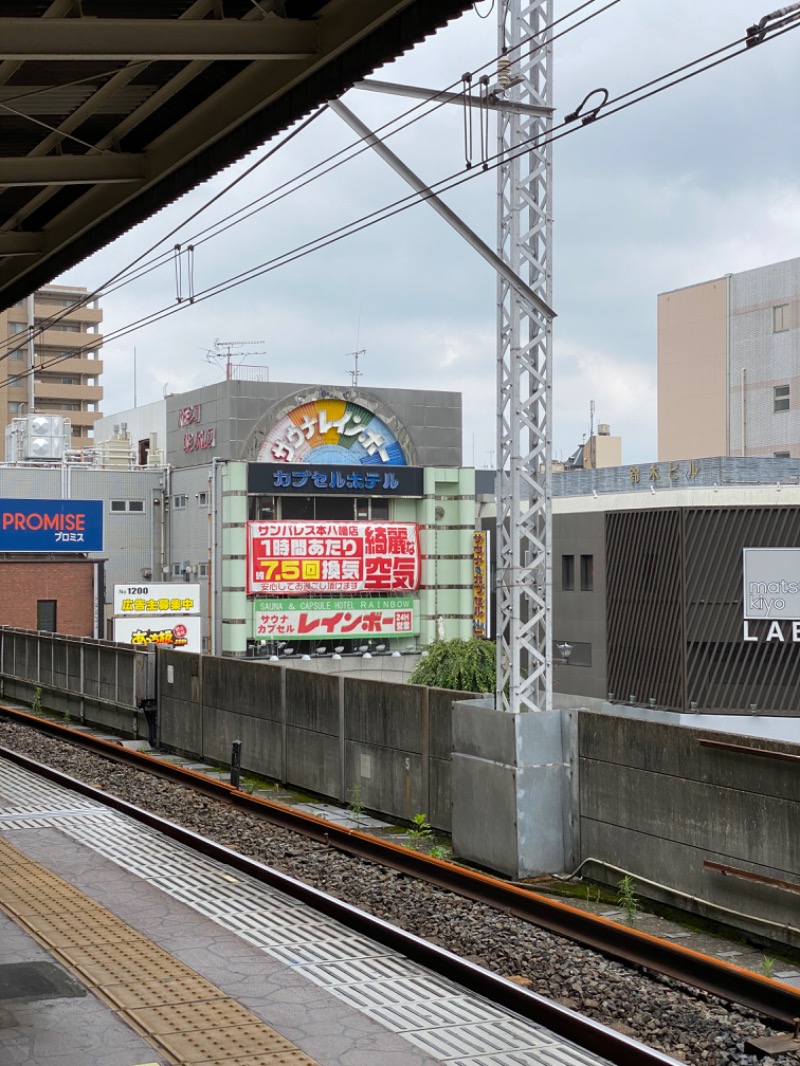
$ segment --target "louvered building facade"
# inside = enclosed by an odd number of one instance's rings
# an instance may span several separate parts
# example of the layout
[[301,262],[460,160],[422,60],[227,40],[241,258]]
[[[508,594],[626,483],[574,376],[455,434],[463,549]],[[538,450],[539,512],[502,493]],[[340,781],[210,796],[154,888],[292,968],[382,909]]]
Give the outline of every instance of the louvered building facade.
[[[800,715],[800,622],[792,617],[791,596],[776,614],[766,603],[753,613],[744,586],[744,549],[784,549],[773,557],[787,570],[785,587],[800,577],[800,485],[780,483],[723,487],[561,498],[556,501],[554,519],[553,589],[555,691],[685,712]],[[558,649],[567,644],[571,649],[566,663]]]

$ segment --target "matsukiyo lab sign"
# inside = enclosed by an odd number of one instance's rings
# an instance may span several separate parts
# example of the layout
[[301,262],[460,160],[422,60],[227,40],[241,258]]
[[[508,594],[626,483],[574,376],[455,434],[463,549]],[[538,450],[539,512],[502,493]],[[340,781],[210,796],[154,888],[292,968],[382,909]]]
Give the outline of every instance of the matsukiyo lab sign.
[[420,556],[418,530],[415,523],[380,522],[326,522],[304,521],[291,522],[256,521],[248,523],[248,569],[247,592],[297,595],[336,592],[391,591],[401,592],[415,590],[420,582]]
[[0,552],[86,552],[103,550],[103,502],[98,500],[1,499],[0,504]]
[[[743,641],[748,642],[770,641],[800,643],[800,548],[744,548],[743,556]],[[757,625],[757,619],[769,622],[768,627]],[[791,626],[785,627],[783,622],[791,622]]]
[[329,638],[383,638],[416,635],[420,630],[418,603],[414,598],[371,598],[367,597],[332,600],[255,599],[254,604],[254,636],[255,640],[270,641],[290,638],[294,640],[324,641]]

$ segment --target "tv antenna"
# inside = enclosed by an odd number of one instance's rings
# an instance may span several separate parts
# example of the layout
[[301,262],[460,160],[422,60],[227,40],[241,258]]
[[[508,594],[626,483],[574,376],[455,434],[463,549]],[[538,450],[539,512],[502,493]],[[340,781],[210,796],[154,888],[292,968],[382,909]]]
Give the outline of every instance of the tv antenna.
[[[244,363],[245,358],[249,355],[255,355],[268,354],[264,351],[256,352],[244,352],[240,349],[264,343],[266,342],[262,340],[256,341],[224,341],[216,338],[213,346],[214,350],[208,350],[206,355],[207,361],[215,363],[225,370],[225,380],[231,380],[237,376],[234,371]],[[269,370],[265,366],[252,369]]]
[[358,379],[364,373],[358,370],[359,357],[365,355],[366,349],[361,349],[350,353],[346,353],[346,357],[354,357],[354,369],[347,371],[351,376],[351,384],[356,388]]

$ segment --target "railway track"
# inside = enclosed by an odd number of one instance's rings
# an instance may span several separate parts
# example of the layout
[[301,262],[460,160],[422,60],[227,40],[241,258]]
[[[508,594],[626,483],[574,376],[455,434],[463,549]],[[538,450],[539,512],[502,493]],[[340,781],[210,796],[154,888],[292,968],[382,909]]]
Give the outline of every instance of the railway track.
[[[201,791],[204,796],[220,800],[236,811],[302,835],[324,853],[335,852],[397,871],[402,879],[413,878],[485,906],[506,917],[520,920],[600,952],[605,956],[698,989],[705,996],[712,996],[753,1011],[776,1026],[789,1029],[800,1012],[800,994],[798,990],[681,947],[616,924],[504,882],[411,851],[361,833],[345,830],[313,817],[242,793],[230,786],[75,731],[55,723],[46,723],[9,708],[2,713],[8,718],[93,750],[105,759],[147,771],[151,774]],[[417,937],[413,952],[436,951],[436,947]],[[469,981],[487,981],[483,967],[474,967]],[[526,990],[510,991],[509,1009],[520,1010],[512,1001]],[[93,794],[90,786],[77,782],[74,786],[88,795]],[[22,758],[9,751],[8,758]],[[241,856],[234,861],[249,862]]]

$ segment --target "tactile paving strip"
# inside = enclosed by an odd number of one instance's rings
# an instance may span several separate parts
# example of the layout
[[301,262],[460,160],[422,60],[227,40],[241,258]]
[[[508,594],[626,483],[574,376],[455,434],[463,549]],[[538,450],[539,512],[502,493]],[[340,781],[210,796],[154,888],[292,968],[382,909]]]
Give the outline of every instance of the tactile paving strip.
[[0,839],[0,908],[49,948],[56,959],[74,971],[92,991],[112,1007],[119,1016],[176,1064],[201,1064],[205,1066],[234,1066],[238,1060],[252,1066],[317,1066],[315,1061],[209,982],[159,948],[94,901],[11,846],[8,842]]
[[[433,1059],[457,1066],[597,1066],[605,1061],[556,1037],[538,1024],[523,1020],[444,979],[434,977],[394,951],[355,933],[274,890],[172,841],[167,841],[154,829],[134,823],[120,814],[111,819],[92,811],[82,818],[48,819],[48,812],[39,814],[38,826],[50,825],[185,904],[285,964],[329,994],[396,1033]],[[17,806],[30,795],[33,810],[39,810],[35,778],[0,760],[0,807],[5,783],[13,777],[14,788],[8,790]],[[133,1014],[136,995],[146,997],[142,1005],[157,1006],[158,982],[141,975],[124,1009]],[[226,1047],[225,1066],[261,1066],[262,1058]],[[173,1042],[171,1053],[183,1055],[182,1062],[216,1066],[216,1061],[196,1060],[194,1047]],[[264,1066],[307,1062],[288,1050],[263,1057]],[[98,992],[116,1006],[122,1003],[119,986],[106,986]],[[74,809],[74,797],[66,790],[61,790],[62,809]],[[93,961],[86,955],[75,963],[99,966],[104,962],[96,954]],[[48,810],[58,809],[57,795],[51,789]],[[5,831],[18,827],[15,820],[1,824]]]

